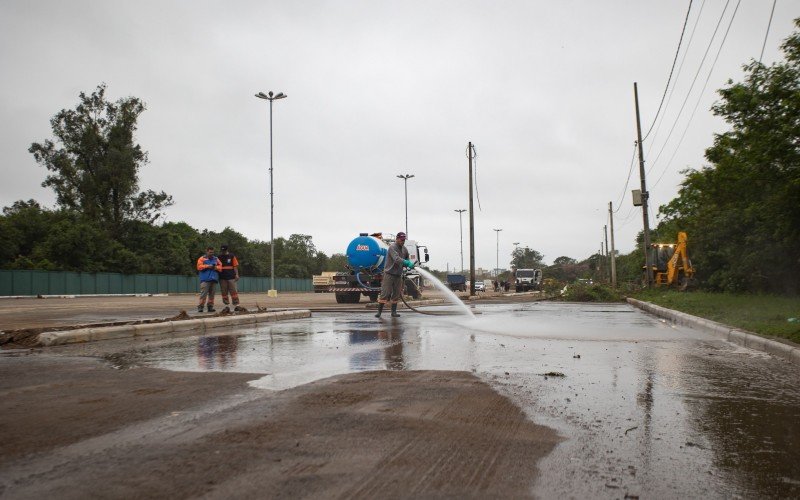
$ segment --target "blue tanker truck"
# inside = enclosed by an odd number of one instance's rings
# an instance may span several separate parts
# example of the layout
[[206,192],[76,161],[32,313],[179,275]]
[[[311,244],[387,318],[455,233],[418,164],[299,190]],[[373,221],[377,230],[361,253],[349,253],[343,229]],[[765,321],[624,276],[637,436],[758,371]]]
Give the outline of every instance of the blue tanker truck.
[[[361,233],[348,244],[346,252],[347,262],[347,269],[333,274],[321,282],[314,278],[314,292],[319,293],[334,293],[337,303],[358,303],[362,295],[367,297],[372,302],[376,301],[380,293],[383,274],[383,269],[389,245],[395,240],[384,239],[381,233]],[[409,253],[409,259],[417,264],[430,261],[427,248],[418,244],[415,240],[407,240],[405,246]],[[419,298],[422,281],[418,273],[413,270],[409,270],[406,275],[404,293],[414,298]],[[421,260],[419,250],[424,252]]]

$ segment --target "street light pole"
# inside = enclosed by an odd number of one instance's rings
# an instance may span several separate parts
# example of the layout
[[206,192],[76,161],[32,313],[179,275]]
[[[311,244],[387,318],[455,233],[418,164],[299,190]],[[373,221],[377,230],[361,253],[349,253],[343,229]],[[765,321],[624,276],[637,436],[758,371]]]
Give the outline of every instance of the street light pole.
[[461,272],[463,273],[464,269],[463,254],[463,231],[462,214],[468,210],[464,209],[457,209],[453,211],[459,212],[460,235],[460,244],[461,266]]
[[270,166],[269,170],[270,180],[270,258],[271,262],[270,267],[270,275],[271,279],[270,288],[268,292],[268,297],[277,297],[277,291],[275,288],[274,255],[274,201],[273,178],[273,136],[272,115],[273,101],[288,97],[281,91],[275,96],[271,90],[266,94],[260,92],[254,95],[255,97],[269,101],[270,143]]
[[414,175],[406,174],[404,175],[397,175],[397,177],[404,180],[405,204],[405,229],[406,235],[408,238],[408,215],[407,192],[407,180],[414,177]]
[[503,230],[504,229],[493,229],[496,233],[497,238],[496,259],[496,264],[495,277],[499,276],[499,232]]

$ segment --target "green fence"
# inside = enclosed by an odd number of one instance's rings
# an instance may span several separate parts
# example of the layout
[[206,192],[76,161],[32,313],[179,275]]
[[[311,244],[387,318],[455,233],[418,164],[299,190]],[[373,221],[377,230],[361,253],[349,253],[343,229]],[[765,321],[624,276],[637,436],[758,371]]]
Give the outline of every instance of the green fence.
[[[109,294],[195,293],[199,291],[199,279],[195,276],[169,275],[149,275],[145,274],[127,275],[115,273],[88,273],[57,271],[13,270],[0,270],[0,296],[72,295]],[[313,291],[312,279],[275,278],[275,286],[278,291]],[[266,277],[242,277],[238,283],[238,291],[243,292],[266,292],[270,285],[270,279]]]

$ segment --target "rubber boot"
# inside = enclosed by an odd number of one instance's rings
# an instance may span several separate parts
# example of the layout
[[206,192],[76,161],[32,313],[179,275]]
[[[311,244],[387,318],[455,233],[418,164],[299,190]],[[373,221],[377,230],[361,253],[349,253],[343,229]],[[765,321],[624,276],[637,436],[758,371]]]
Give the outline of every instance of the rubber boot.
[[376,315],[375,316],[376,318],[380,318],[384,307],[384,303],[379,303],[378,306],[378,310]]
[[198,305],[197,310],[198,312],[202,313],[204,308],[204,306],[205,305],[202,304]]
[[212,304],[208,304],[210,305],[207,305],[207,312],[215,312],[215,310]]
[[397,313],[397,305],[396,303],[391,305],[391,316],[393,317],[397,317],[401,316]]

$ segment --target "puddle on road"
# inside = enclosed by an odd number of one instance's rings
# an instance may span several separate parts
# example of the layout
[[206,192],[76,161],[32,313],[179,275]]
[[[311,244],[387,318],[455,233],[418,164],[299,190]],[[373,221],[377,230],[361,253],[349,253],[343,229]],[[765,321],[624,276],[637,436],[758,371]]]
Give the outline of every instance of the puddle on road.
[[[521,406],[534,421],[557,428],[567,439],[539,465],[542,471],[535,494],[542,497],[618,497],[642,495],[652,497],[799,497],[800,487],[800,367],[690,329],[676,327],[624,305],[530,303],[480,306],[481,315],[472,321],[456,316],[422,316],[405,311],[397,321],[387,318],[380,321],[367,314],[318,314],[310,319],[232,330],[216,335],[172,340],[170,345],[131,354],[131,363],[177,370],[211,370],[264,373],[254,386],[278,390],[339,374],[369,370],[461,370],[474,372]],[[562,372],[565,377],[542,377],[547,372]]]

